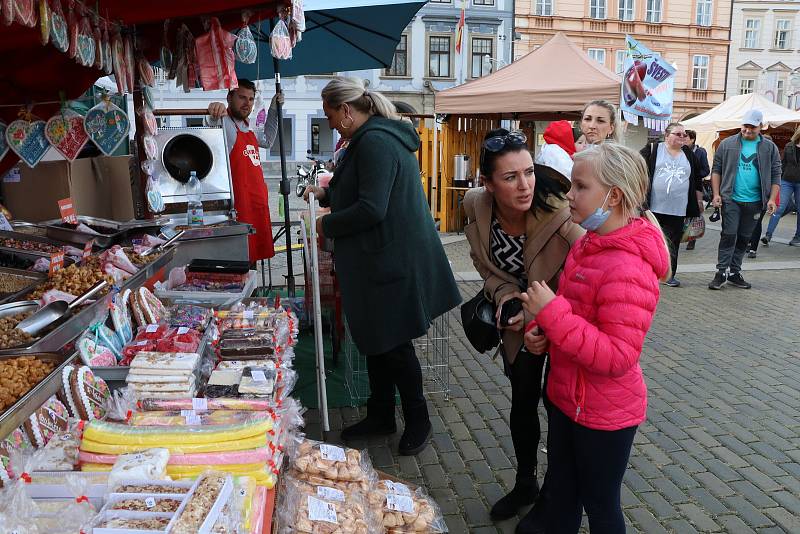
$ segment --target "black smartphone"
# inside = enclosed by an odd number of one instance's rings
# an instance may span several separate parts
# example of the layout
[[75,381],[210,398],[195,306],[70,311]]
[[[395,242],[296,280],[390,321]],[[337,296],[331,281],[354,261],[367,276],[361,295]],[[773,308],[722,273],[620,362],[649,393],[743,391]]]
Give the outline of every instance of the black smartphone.
[[512,298],[504,303],[502,307],[499,322],[500,326],[508,326],[509,320],[518,314],[522,311],[522,301],[517,298]]

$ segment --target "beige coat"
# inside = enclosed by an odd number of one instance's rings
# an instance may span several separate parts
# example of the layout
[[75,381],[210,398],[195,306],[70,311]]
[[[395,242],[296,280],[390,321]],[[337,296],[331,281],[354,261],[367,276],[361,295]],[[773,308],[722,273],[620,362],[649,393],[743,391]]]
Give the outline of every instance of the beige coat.
[[[523,254],[529,282],[545,280],[553,290],[557,289],[558,279],[571,245],[584,234],[584,230],[571,221],[566,200],[551,198],[548,202],[557,208],[553,213],[528,211],[526,219],[526,239]],[[483,279],[486,298],[497,304],[503,296],[519,290],[517,278],[498,268],[491,259],[491,225],[493,209],[493,195],[484,188],[469,190],[462,201],[468,222],[464,229],[471,249],[470,254],[476,269]],[[502,334],[503,351],[508,363],[512,364],[523,343],[523,333],[504,330]],[[525,314],[525,325],[533,318]]]

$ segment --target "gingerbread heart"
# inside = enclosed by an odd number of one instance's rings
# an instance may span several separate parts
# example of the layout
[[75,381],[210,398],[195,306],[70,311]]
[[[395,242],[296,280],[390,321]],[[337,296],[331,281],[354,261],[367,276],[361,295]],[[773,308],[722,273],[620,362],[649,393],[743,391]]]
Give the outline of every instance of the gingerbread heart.
[[9,149],[9,146],[7,142],[6,137],[7,124],[1,121],[0,122],[0,161],[5,156]]
[[14,4],[15,6],[16,20],[21,24],[25,26],[32,27],[36,26],[37,20],[36,4],[35,0],[16,0]]
[[106,406],[106,402],[110,395],[110,391],[106,383],[102,378],[96,377],[88,367],[84,366],[78,368],[75,374],[71,376],[71,391],[81,419],[84,420],[104,419],[107,410]]
[[103,153],[110,156],[128,136],[130,124],[127,114],[117,106],[109,102],[104,102],[90,109],[85,118],[84,125],[89,137]]
[[50,146],[44,134],[46,126],[44,121],[38,120],[29,122],[29,121],[19,119],[14,121],[7,127],[6,134],[6,139],[10,149],[14,151],[30,168],[34,167],[44,156]]
[[84,118],[77,113],[70,111],[66,111],[65,113],[56,115],[50,118],[47,122],[45,131],[45,135],[50,144],[64,156],[69,161],[73,161],[87,143],[89,138],[84,127]]
[[77,59],[79,63],[85,66],[91,66],[94,64],[95,56],[95,42],[92,35],[84,33],[80,33],[78,36],[77,51]]
[[67,52],[69,45],[68,29],[66,20],[60,10],[54,11],[51,12],[50,27],[50,33],[51,41],[55,48],[62,52]]

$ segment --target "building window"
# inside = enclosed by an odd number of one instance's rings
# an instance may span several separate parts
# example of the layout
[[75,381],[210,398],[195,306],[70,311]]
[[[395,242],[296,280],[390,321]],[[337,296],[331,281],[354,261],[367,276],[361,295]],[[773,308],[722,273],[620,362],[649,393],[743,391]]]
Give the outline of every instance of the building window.
[[606,19],[606,0],[590,0],[590,17],[597,19]]
[[710,26],[712,21],[712,0],[697,0],[696,24],[700,26]]
[[709,56],[705,55],[693,55],[692,80],[692,89],[699,90],[707,90],[708,84]]
[[448,78],[451,76],[450,62],[451,50],[451,38],[448,36],[431,36],[429,39],[429,77]]
[[626,56],[626,50],[617,50],[615,53],[615,73],[619,75],[623,74],[624,67],[624,63]]
[[553,0],[536,0],[535,9],[535,15],[540,16],[553,16]]
[[486,60],[487,57],[492,58],[493,39],[489,38],[472,38],[471,43],[471,78],[477,78],[483,76],[491,72],[491,62]]
[[320,150],[320,124],[311,124],[311,150],[312,154],[319,154]]
[[740,94],[749,94],[754,92],[755,84],[755,79],[749,78],[744,79],[740,79],[740,83],[739,88]]
[[661,22],[662,0],[647,0],[646,9],[646,21],[650,23],[656,23]]
[[635,11],[634,0],[619,0],[619,5],[618,14],[619,20],[625,21],[629,21],[634,20],[634,13]]
[[774,44],[774,49],[788,49],[790,41],[791,20],[787,19],[780,19],[776,21],[776,26]]
[[394,55],[390,68],[385,71],[385,76],[408,76],[408,58],[407,35],[401,35],[401,36],[396,49]]
[[592,59],[596,61],[601,65],[605,66],[606,50],[601,48],[589,48],[587,52],[588,52],[588,56]]
[[478,6],[494,6],[495,3],[494,0],[473,0],[473,5]]
[[452,3],[452,0],[429,0],[430,3],[439,3],[448,4]]
[[759,47],[760,35],[760,19],[746,19],[745,24],[744,47],[754,49]]
[[780,105],[784,105],[785,84],[785,80],[777,80],[776,83],[775,99],[775,103]]

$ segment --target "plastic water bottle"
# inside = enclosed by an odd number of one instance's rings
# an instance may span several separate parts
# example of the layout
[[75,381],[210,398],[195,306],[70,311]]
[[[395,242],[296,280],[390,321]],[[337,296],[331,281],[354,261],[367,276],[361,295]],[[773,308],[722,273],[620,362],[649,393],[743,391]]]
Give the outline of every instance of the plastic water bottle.
[[187,224],[190,226],[203,226],[203,220],[202,187],[198,179],[195,171],[191,171],[189,180],[186,185],[187,193]]

